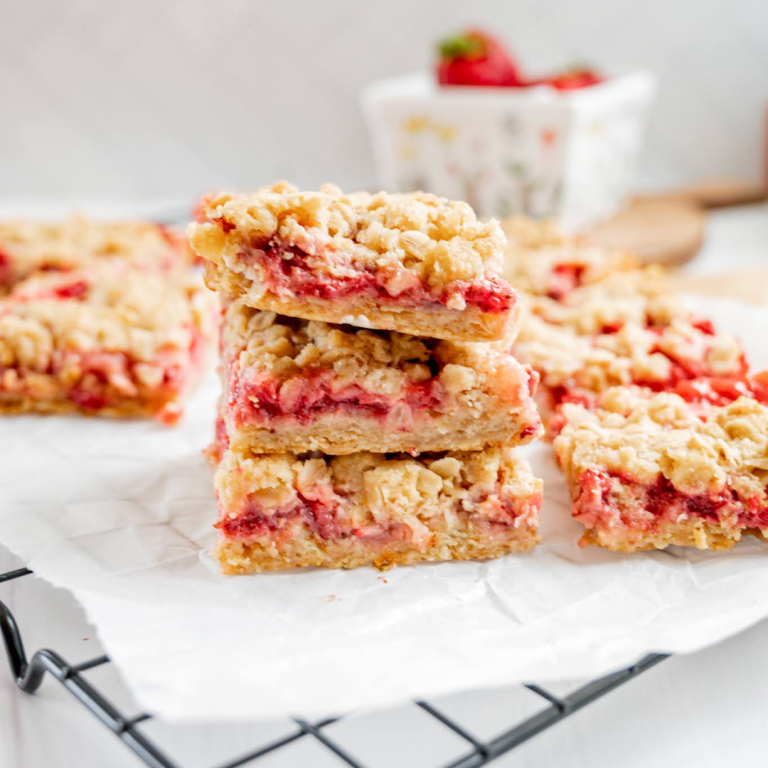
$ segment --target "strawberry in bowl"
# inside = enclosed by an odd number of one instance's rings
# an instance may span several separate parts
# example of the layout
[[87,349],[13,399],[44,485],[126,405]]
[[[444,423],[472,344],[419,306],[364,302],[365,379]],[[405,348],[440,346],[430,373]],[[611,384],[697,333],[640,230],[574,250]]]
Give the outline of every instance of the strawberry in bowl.
[[469,28],[438,42],[438,59],[436,67],[436,77],[440,86],[485,86],[525,88],[547,84],[559,91],[570,91],[590,87],[604,82],[605,78],[591,67],[580,65],[569,67],[550,76],[539,78],[525,78],[514,58],[500,41],[486,32],[473,28]]
[[529,70],[494,36],[472,27],[439,42],[434,65],[425,71],[373,83],[363,93],[363,107],[369,126],[377,169],[377,183],[381,188],[402,192],[421,190],[450,199],[466,201],[480,216],[504,218],[514,215],[554,219],[563,228],[580,231],[614,215],[630,196],[655,84],[648,72],[605,73],[598,69],[582,67],[538,73]]
[[515,62],[502,44],[486,33],[473,28],[444,39],[438,45],[440,59],[437,66],[437,79],[441,86],[519,86],[523,84],[523,79]]

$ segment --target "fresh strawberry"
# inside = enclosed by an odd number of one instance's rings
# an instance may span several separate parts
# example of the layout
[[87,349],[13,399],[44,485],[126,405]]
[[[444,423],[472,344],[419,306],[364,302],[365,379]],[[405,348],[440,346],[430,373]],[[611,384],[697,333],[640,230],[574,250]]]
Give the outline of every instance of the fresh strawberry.
[[501,44],[489,35],[478,30],[469,29],[457,35],[444,39],[438,46],[440,58],[437,69],[438,82],[442,85],[467,86],[516,86],[523,82],[514,61]]
[[548,84],[561,91],[570,90],[575,90],[599,84],[605,80],[594,70],[588,67],[573,67],[555,75],[544,79],[540,82]]

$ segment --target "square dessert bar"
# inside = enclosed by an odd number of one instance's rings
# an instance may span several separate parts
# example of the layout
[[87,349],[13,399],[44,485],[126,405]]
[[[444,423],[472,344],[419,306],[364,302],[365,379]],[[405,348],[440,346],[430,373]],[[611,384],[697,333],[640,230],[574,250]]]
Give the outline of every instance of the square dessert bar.
[[709,322],[693,318],[673,320],[669,325],[652,326],[631,322],[615,327],[608,326],[598,333],[582,335],[571,326],[546,323],[536,316],[527,316],[513,351],[520,361],[533,367],[542,376],[539,399],[542,409],[550,409],[564,400],[582,397],[585,392],[600,392],[612,386],[634,384],[658,391],[673,388],[681,381],[703,377],[742,377],[747,369],[744,353],[736,339],[728,334],[716,333]]
[[202,284],[202,279],[189,276],[172,280],[168,276],[129,268],[124,262],[102,260],[81,270],[39,273],[18,284],[0,304],[0,414],[33,412],[44,413],[78,412],[89,415],[120,417],[153,415],[165,422],[174,422],[181,413],[180,401],[201,375],[215,316],[215,300]]
[[380,569],[422,561],[459,560],[493,557],[533,548],[538,542],[538,513],[542,497],[542,482],[534,477],[527,463],[507,448],[492,448],[477,452],[452,452],[415,457],[361,453],[338,457],[299,457],[291,454],[255,455],[226,450],[215,472],[215,487],[218,500],[220,540],[214,553],[224,573],[234,574],[314,566],[345,569],[370,564]]
[[[745,534],[768,536],[768,407],[764,401],[765,387],[761,387],[730,402],[721,390],[722,404],[691,403],[676,393],[650,393],[633,388],[614,388],[600,396],[594,409],[571,403],[562,407],[563,426],[553,445],[571,490],[573,514],[587,529],[580,542],[582,546],[592,544],[623,552],[666,547],[670,545],[694,546],[700,549],[730,549]],[[699,382],[700,390],[706,390],[705,382]]]
[[190,245],[206,262],[206,281],[211,288],[231,298],[240,298],[251,306],[290,316],[460,341],[500,340],[512,334],[518,322],[517,293],[499,276],[505,239],[497,222],[480,222],[468,205],[425,194],[346,194],[327,184],[318,192],[300,192],[284,183],[243,198],[223,195],[204,200],[199,208],[200,222],[189,226]]
[[557,300],[561,300],[580,287],[600,281],[611,274],[635,269],[639,265],[631,255],[623,251],[596,247],[586,244],[576,237],[564,234],[551,222],[542,222],[522,217],[513,217],[504,221],[503,227],[508,239],[508,245],[505,251],[503,276],[520,291]]
[[222,413],[232,447],[260,453],[298,452],[316,450],[338,455],[367,451],[382,453],[406,451],[412,454],[440,450],[479,450],[489,444],[520,444],[538,437],[542,426],[532,395],[538,377],[494,345],[418,338],[392,331],[374,331],[286,317],[270,311],[255,310],[236,299],[224,311],[221,333],[223,390]]
[[195,258],[182,234],[158,224],[140,221],[125,221],[107,222],[91,220],[81,216],[74,216],[61,222],[56,223],[27,220],[0,222],[0,294],[17,282],[37,271],[66,271],[85,266],[102,258],[121,259],[138,267],[168,272],[178,267],[189,266]]

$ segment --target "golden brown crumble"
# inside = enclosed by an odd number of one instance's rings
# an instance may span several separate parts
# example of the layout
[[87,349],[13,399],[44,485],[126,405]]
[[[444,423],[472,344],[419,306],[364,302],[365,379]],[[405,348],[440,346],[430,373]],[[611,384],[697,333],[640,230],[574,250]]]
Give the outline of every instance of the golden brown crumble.
[[233,271],[243,271],[238,264],[243,247],[260,246],[275,238],[312,256],[322,253],[327,257],[313,261],[313,270],[337,277],[351,266],[375,271],[387,285],[393,296],[409,287],[413,279],[419,279],[436,289],[454,281],[467,281],[500,272],[505,238],[498,222],[480,222],[467,203],[450,201],[425,193],[389,194],[384,192],[344,194],[334,185],[323,185],[318,192],[301,192],[285,182],[247,196],[219,195],[205,200],[201,208],[203,222],[190,225],[188,232],[193,249],[204,259],[223,262]]
[[613,273],[598,282],[578,287],[558,301],[544,296],[525,296],[525,309],[550,323],[571,326],[580,334],[595,334],[606,328],[614,328],[629,323],[656,325],[667,325],[674,320],[690,317],[690,313],[681,297],[669,291],[665,275],[662,269],[655,265],[641,269]]
[[734,337],[728,334],[708,334],[684,320],[676,320],[662,329],[652,330],[635,323],[629,323],[614,333],[603,333],[593,336],[581,335],[570,326],[549,324],[530,314],[525,320],[513,351],[519,360],[530,365],[541,374],[543,384],[549,387],[576,386],[598,392],[611,386],[636,382],[665,382],[670,378],[677,360],[691,368],[702,368],[698,375],[739,375],[743,367],[743,351]]
[[182,235],[153,223],[141,221],[97,221],[81,215],[76,215],[59,222],[45,222],[24,219],[0,222],[0,253],[9,263],[9,274],[0,282],[13,283],[40,269],[69,269],[81,267],[101,258],[120,259],[140,267],[164,270],[191,264],[194,257]]
[[502,393],[510,389],[515,372],[518,383],[527,381],[527,375],[517,363],[493,344],[442,341],[411,336],[392,331],[376,331],[289,318],[272,312],[251,309],[240,301],[234,301],[226,309],[222,328],[223,350],[227,358],[236,357],[241,370],[258,370],[280,377],[293,375],[306,368],[333,370],[337,387],[358,383],[370,391],[386,395],[397,395],[406,384],[426,381],[437,373],[430,366],[439,365],[438,379],[448,392],[456,395],[478,389]]
[[573,236],[566,234],[552,219],[535,219],[528,216],[517,215],[505,218],[502,222],[502,226],[510,246],[517,249],[532,250],[547,248],[559,248],[576,245],[577,239]]
[[690,495],[719,493],[728,485],[744,500],[755,498],[765,501],[765,486],[768,481],[768,407],[751,398],[743,397],[723,407],[712,406],[703,417],[679,396],[669,393],[652,395],[634,388],[617,387],[606,392],[599,398],[598,409],[593,411],[576,404],[565,404],[562,409],[566,424],[554,442],[559,462],[571,482],[576,482],[583,471],[591,468],[627,476],[639,483],[651,485],[663,474],[679,491]]
[[[42,273],[19,283],[9,296],[0,303],[0,367],[19,366],[27,370],[45,373],[50,369],[53,359],[63,351],[84,352],[114,351],[124,353],[135,360],[150,363],[164,350],[171,348],[188,349],[195,329],[209,336],[213,319],[213,297],[205,290],[199,277],[190,275],[174,280],[154,272],[139,272],[119,262],[103,260],[84,269],[65,273]],[[63,300],[53,297],[54,291],[82,284],[85,292],[78,300]],[[154,373],[147,367],[146,373],[150,378]]]

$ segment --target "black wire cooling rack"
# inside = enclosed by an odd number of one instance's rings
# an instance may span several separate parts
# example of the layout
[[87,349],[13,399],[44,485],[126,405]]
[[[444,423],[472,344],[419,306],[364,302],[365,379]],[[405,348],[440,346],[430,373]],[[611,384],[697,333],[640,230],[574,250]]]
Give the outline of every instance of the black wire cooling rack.
[[[73,696],[147,765],[153,768],[182,768],[142,732],[142,725],[154,717],[147,712],[128,717],[87,679],[86,672],[111,662],[103,655],[72,665],[54,650],[40,649],[29,660],[26,655],[20,631],[12,611],[0,600],[0,625],[13,677],[21,691],[30,694],[38,689],[47,673],[61,683]],[[466,742],[467,750],[444,768],[473,768],[486,765],[659,663],[668,656],[661,654],[652,654],[625,669],[591,681],[566,696],[558,697],[539,685],[529,684],[524,687],[548,703],[545,708],[532,716],[515,723],[500,735],[488,741],[478,740],[463,727],[427,701],[414,702],[423,710]],[[217,764],[214,768],[233,768],[248,765],[300,739],[314,739],[337,757],[340,765],[364,768],[363,764],[327,735],[326,728],[342,718],[333,717],[314,722],[294,717],[295,731],[281,738],[259,746],[235,759]],[[0,574],[0,584],[29,575],[33,572],[25,567]]]

